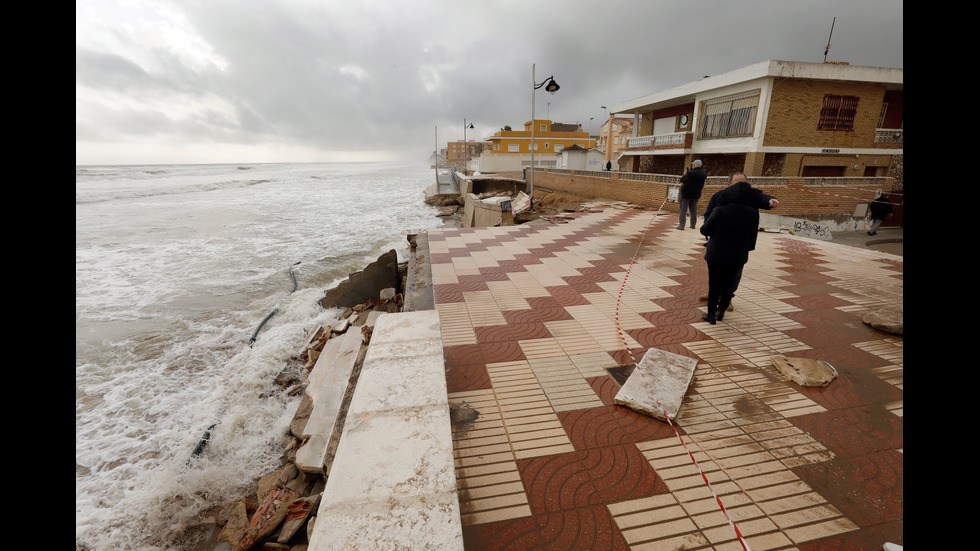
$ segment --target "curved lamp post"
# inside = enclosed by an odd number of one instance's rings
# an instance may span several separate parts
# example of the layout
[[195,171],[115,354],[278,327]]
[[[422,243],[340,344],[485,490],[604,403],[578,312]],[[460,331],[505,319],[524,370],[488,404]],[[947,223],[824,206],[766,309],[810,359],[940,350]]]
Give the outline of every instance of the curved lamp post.
[[543,86],[552,96],[561,87],[554,81],[553,76],[549,77],[539,85],[535,81],[535,64],[532,64],[532,106],[531,129],[531,160],[529,186],[529,191],[530,199],[529,210],[533,212],[534,208],[533,198],[534,186],[534,171],[535,133],[535,91]]
[[469,128],[474,128],[473,124],[471,123],[467,125],[465,117],[464,119],[464,141],[463,164],[463,173],[465,176],[467,168],[469,155],[468,143],[466,137],[466,130]]

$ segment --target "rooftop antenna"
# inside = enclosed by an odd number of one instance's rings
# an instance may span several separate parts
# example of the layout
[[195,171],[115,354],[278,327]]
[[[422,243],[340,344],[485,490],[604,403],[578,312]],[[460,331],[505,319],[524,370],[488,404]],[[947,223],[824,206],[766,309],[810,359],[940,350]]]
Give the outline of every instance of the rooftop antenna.
[[828,43],[825,49],[824,58],[824,62],[828,61],[827,60],[827,55],[831,46],[831,39],[835,22],[836,22],[836,17],[834,17],[832,24],[831,30],[830,31],[830,35],[828,38]]

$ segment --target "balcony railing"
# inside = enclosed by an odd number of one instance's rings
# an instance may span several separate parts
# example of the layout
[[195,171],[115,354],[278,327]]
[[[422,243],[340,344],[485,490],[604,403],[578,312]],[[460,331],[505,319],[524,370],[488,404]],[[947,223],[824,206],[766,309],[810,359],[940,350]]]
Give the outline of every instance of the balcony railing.
[[628,138],[627,147],[673,146],[683,146],[685,142],[685,136],[689,132],[679,132],[675,133]]
[[884,129],[880,128],[876,130],[875,143],[888,143],[903,144],[903,129]]

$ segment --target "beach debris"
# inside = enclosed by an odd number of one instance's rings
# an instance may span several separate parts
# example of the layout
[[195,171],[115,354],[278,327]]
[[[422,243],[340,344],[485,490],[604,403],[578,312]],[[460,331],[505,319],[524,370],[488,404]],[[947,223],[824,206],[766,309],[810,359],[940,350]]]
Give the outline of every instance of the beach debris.
[[835,368],[825,361],[807,358],[788,358],[781,355],[771,356],[771,363],[778,371],[800,386],[815,387],[825,387],[836,378],[838,373]]
[[865,313],[862,319],[864,323],[874,328],[896,335],[903,335],[903,306],[892,306]]
[[278,488],[269,493],[269,494],[253,515],[244,535],[238,543],[240,549],[245,550],[250,548],[261,539],[272,533],[285,518],[288,512],[288,506],[297,496],[295,491],[285,488]]
[[233,549],[237,548],[238,544],[245,535],[249,523],[249,519],[246,500],[242,499],[235,502],[230,506],[225,516],[225,523],[217,537],[216,543],[219,545],[225,545]]
[[210,441],[212,434],[213,429],[216,427],[216,423],[209,426],[205,431],[201,439],[197,445],[194,449],[191,454],[191,458],[187,462],[188,465],[190,465],[192,459],[200,456],[208,442]]
[[315,513],[319,505],[323,493],[319,493],[313,496],[296,499],[287,506],[287,513],[283,521],[277,541],[278,543],[283,544],[287,542],[294,536],[307,520],[311,512]]
[[511,204],[512,211],[515,216],[524,212],[530,208],[530,196],[522,191],[518,191],[517,195],[512,199]]

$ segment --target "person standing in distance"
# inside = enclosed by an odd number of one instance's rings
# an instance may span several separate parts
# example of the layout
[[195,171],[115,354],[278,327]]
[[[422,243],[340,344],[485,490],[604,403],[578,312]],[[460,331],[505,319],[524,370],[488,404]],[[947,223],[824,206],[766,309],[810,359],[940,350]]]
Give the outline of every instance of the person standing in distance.
[[870,204],[869,208],[871,221],[867,234],[871,236],[876,235],[878,228],[885,218],[892,213],[892,206],[882,195],[879,189],[875,194],[875,198]]
[[686,216],[689,210],[691,217],[690,228],[693,229],[697,226],[697,207],[707,175],[703,168],[701,160],[695,160],[692,164],[690,169],[680,178],[681,186],[679,194],[679,225],[676,229],[684,229],[686,220]]

